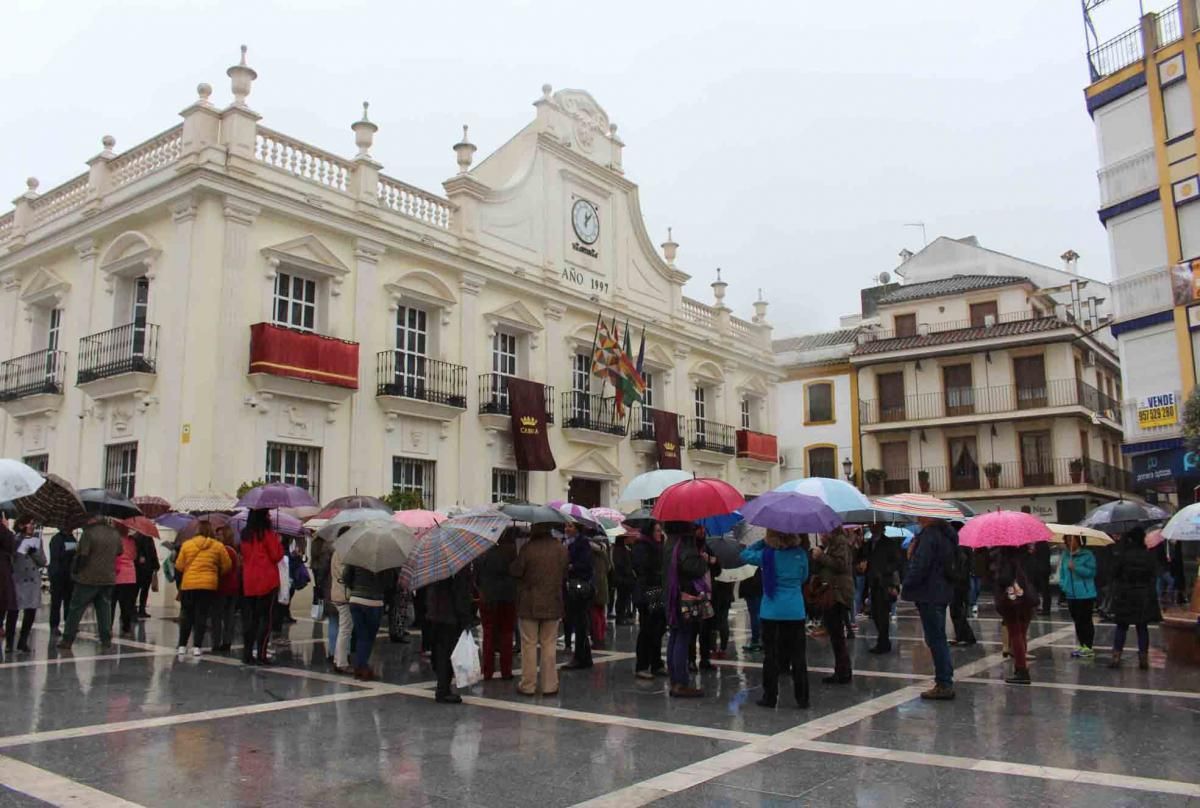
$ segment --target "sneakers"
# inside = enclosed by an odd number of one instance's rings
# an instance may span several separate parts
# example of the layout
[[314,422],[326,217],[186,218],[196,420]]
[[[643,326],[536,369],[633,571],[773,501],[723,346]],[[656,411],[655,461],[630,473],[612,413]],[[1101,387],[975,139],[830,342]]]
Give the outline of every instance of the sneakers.
[[639,679],[646,680],[652,680],[655,678],[653,673],[648,670],[640,670],[635,673],[635,677]]
[[182,645],[177,647],[177,655],[186,655],[187,651],[187,647]]
[[1015,669],[1013,675],[1005,678],[1005,682],[1008,684],[1012,684],[1027,685],[1031,684],[1031,678],[1028,669]]
[[921,693],[920,697],[925,700],[953,700],[955,697],[955,692],[952,686],[946,686],[939,684],[935,684],[935,686],[929,690]]
[[1094,650],[1091,647],[1081,646],[1070,652],[1070,658],[1094,658],[1095,654]]
[[976,605],[971,607],[971,618],[978,618],[979,614],[979,607]]
[[197,646],[192,648],[191,653],[193,657],[200,657],[203,652],[201,648]]

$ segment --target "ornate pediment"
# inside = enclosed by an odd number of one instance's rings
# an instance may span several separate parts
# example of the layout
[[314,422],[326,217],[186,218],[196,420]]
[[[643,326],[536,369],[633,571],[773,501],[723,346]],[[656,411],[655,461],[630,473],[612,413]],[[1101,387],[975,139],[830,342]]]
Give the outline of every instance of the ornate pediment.
[[543,324],[523,302],[518,300],[500,308],[484,314],[484,318],[494,329],[500,327],[508,327],[523,333],[532,333],[543,329]]
[[299,269],[306,270],[327,276],[339,278],[349,273],[350,269],[316,236],[310,234],[265,248],[260,251],[275,268],[284,265],[290,265]]
[[22,288],[20,294],[20,299],[25,306],[42,306],[52,308],[57,307],[69,289],[71,285],[46,268],[39,268]]
[[598,479],[616,480],[621,478],[621,469],[608,459],[604,450],[597,448],[593,448],[582,452],[571,460],[559,467],[560,473],[567,477],[584,477]]
[[769,392],[769,388],[765,380],[762,376],[756,374],[748,378],[739,386],[739,390],[744,393],[748,393],[760,397],[766,396]]

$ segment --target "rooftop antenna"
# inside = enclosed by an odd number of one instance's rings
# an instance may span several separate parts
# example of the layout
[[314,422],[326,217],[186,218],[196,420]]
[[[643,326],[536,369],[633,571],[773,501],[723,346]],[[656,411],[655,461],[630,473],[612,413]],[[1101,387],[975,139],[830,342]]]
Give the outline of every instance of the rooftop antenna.
[[922,232],[923,245],[927,247],[928,243],[926,233],[926,227],[924,222],[916,222],[912,223],[905,223],[904,226],[907,227],[919,227]]

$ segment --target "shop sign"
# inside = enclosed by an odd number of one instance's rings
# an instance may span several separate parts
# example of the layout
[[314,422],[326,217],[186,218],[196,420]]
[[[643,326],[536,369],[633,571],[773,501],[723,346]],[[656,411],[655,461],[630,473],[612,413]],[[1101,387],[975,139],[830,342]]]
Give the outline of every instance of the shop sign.
[[1179,418],[1178,405],[1178,396],[1174,393],[1163,393],[1138,399],[1137,414],[1139,428],[1144,429],[1157,427],[1170,426],[1178,423]]

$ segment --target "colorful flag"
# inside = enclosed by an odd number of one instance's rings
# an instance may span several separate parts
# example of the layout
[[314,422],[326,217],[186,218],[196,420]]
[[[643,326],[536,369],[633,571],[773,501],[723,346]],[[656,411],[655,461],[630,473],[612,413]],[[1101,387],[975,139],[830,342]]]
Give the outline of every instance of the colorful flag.
[[600,319],[598,323],[592,362],[592,374],[605,379],[611,378],[613,369],[618,362],[617,354],[619,347],[608,326]]
[[618,368],[621,382],[619,388],[623,394],[623,399],[625,403],[641,402],[643,398],[645,389],[645,383],[640,371],[639,365],[635,365],[631,357],[631,345],[629,335],[629,328],[627,322],[624,337],[624,344],[619,356]]

